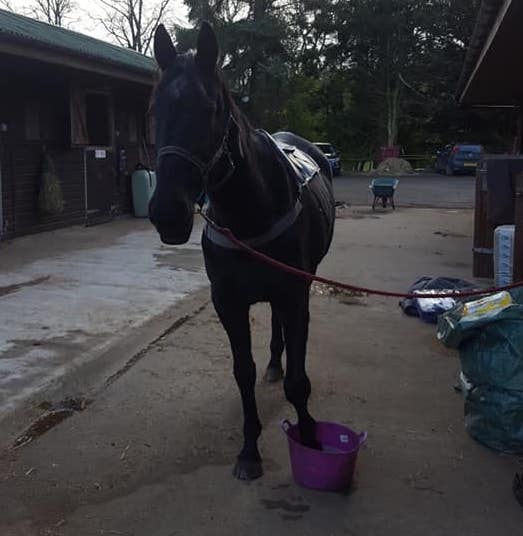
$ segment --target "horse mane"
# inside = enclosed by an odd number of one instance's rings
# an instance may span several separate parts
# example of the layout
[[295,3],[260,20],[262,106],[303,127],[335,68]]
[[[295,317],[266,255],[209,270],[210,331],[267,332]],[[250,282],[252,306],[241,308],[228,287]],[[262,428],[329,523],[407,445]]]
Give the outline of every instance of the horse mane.
[[228,108],[239,129],[239,135],[242,144],[248,143],[247,139],[248,139],[247,133],[251,131],[253,127],[244,112],[239,107],[235,101],[228,87],[223,71],[219,68],[217,68],[217,76],[220,92],[223,97],[225,106]]

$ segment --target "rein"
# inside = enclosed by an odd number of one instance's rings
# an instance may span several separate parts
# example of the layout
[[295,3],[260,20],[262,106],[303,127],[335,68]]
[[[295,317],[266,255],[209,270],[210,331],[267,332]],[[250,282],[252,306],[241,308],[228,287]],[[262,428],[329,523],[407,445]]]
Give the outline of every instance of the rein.
[[259,251],[247,243],[238,239],[230,229],[218,225],[201,210],[198,212],[212,229],[227,239],[239,249],[249,254],[253,257],[279,270],[301,278],[310,283],[315,281],[321,283],[334,287],[365,295],[373,295],[385,297],[389,297],[409,299],[422,298],[459,298],[483,296],[503,291],[507,291],[523,287],[523,281],[521,281],[501,287],[490,288],[483,290],[460,292],[453,291],[427,294],[417,293],[403,293],[369,288],[341,282],[316,275],[289,265],[271,257]]

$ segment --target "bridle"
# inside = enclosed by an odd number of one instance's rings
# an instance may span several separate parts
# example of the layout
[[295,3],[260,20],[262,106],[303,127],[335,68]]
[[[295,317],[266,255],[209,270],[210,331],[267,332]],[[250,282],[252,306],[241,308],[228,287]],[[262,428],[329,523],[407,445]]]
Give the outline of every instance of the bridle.
[[[200,212],[207,222],[204,233],[208,240],[218,246],[230,249],[238,249],[238,245],[229,239],[202,208],[203,202],[207,192],[219,189],[235,172],[236,166],[229,145],[232,123],[236,124],[240,136],[240,127],[230,111],[227,121],[221,143],[210,160],[205,162],[184,148],[176,145],[168,145],[159,149],[157,155],[157,165],[166,156],[171,155],[176,156],[189,163],[197,169],[203,181],[203,189],[193,202],[200,204]],[[251,247],[257,247],[272,241],[292,226],[300,215],[302,208],[301,197],[299,193],[294,206],[275,222],[271,226],[267,231],[255,237],[244,240],[244,244]],[[208,179],[210,174],[223,155],[227,156],[228,168],[227,173],[211,186]],[[266,132],[260,131],[269,141],[283,157],[287,159],[282,149],[278,147],[276,141]],[[288,163],[292,168],[297,181],[298,179],[298,172],[293,164]],[[300,192],[307,182],[298,182],[298,191]],[[316,165],[316,174],[320,168]],[[240,145],[240,155],[242,155],[242,150]]]
[[205,189],[209,189],[208,178],[213,169],[223,156],[226,155],[228,164],[228,170],[225,176],[220,179],[217,184],[214,185],[212,189],[215,189],[223,185],[232,175],[236,168],[229,146],[229,142],[232,123],[238,125],[231,111],[228,118],[223,137],[221,143],[211,159],[206,163],[196,156],[182,147],[175,145],[168,145],[159,149],[157,153],[157,166],[163,157],[170,155],[175,155],[196,167],[201,175]]

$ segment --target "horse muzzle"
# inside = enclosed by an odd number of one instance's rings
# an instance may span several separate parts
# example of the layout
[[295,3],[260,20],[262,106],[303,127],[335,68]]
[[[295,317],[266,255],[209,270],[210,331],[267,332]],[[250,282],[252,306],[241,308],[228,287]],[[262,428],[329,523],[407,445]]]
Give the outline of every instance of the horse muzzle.
[[168,232],[166,233],[159,231],[160,238],[162,242],[167,245],[180,245],[184,244],[189,240],[191,233],[191,228],[188,231],[182,234],[176,234]]
[[170,245],[180,245],[186,243],[189,239],[193,228],[194,218],[193,210],[184,209],[176,211],[176,210],[166,212],[164,217],[159,216],[150,204],[149,219],[159,233],[161,241],[165,244]]

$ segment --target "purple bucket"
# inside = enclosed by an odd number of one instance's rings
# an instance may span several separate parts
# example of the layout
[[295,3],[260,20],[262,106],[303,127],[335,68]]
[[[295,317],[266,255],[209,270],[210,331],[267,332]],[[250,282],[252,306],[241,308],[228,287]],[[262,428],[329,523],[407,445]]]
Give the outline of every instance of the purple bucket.
[[345,426],[330,422],[316,422],[316,439],[323,446],[321,451],[304,446],[300,441],[298,426],[284,420],[281,425],[288,438],[289,449],[292,471],[295,482],[304,487],[323,490],[341,490],[349,487],[351,483],[359,449],[365,442],[367,438],[367,432],[357,433]]

